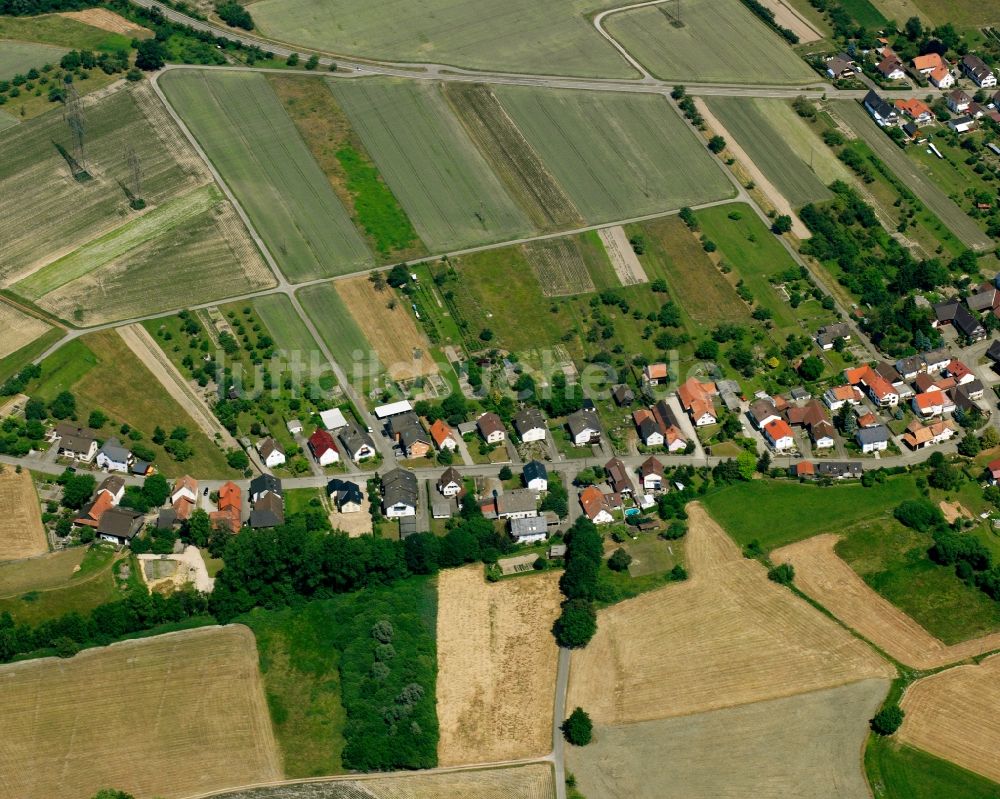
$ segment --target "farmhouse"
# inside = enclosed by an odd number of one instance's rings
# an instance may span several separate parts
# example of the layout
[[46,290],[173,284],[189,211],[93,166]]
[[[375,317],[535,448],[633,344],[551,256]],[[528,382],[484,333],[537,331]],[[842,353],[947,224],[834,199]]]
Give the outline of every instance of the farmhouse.
[[275,468],[282,465],[286,462],[286,458],[284,450],[280,443],[271,437],[268,437],[259,442],[257,446],[258,451],[265,465],[269,468]]
[[979,57],[973,54],[966,54],[961,60],[960,65],[963,73],[977,84],[981,89],[997,87],[997,77],[991,68]]
[[419,495],[417,479],[413,472],[397,468],[386,473],[381,477],[383,514],[389,518],[395,518],[415,516]]
[[108,509],[102,513],[96,528],[96,537],[101,540],[112,542],[120,546],[128,544],[142,529],[144,516],[137,511],[125,508],[115,508]]
[[250,526],[255,529],[273,528],[284,524],[284,504],[282,496],[277,493],[267,492],[254,501],[249,520]]
[[543,463],[537,460],[533,460],[524,465],[522,476],[523,481],[526,487],[535,492],[543,492],[548,490],[547,470]]
[[547,435],[547,429],[543,415],[536,407],[525,407],[513,417],[513,423],[518,436],[525,443],[545,440]]
[[624,495],[634,493],[633,485],[627,468],[621,459],[616,457],[612,459],[605,464],[605,470],[607,477],[607,481],[613,492]]
[[128,473],[131,459],[131,452],[123,446],[118,438],[110,438],[99,450],[96,457],[96,464],[101,469],[123,473]]
[[924,102],[915,98],[903,100],[896,100],[895,103],[897,109],[904,113],[916,124],[921,126],[931,124],[934,120],[934,114],[930,107]]
[[888,380],[869,366],[863,366],[845,370],[845,376],[849,384],[863,386],[872,400],[880,407],[894,407],[899,404],[900,394]]
[[603,493],[596,486],[589,486],[580,493],[579,499],[584,512],[593,524],[607,524],[614,521],[610,506]]
[[497,414],[488,412],[481,415],[477,421],[477,429],[484,440],[489,444],[497,444],[503,442],[506,437],[506,431],[503,422]]
[[460,495],[463,490],[463,479],[460,473],[454,467],[449,467],[439,478],[437,482],[437,489],[444,497],[452,497]]
[[644,491],[661,491],[663,486],[664,469],[663,464],[654,457],[650,456],[639,466],[639,475],[642,481]]
[[58,439],[58,455],[89,464],[97,454],[98,448],[96,437],[96,432],[88,428],[79,427],[65,422],[59,422],[51,432],[50,437],[53,441]]
[[702,383],[692,376],[676,391],[682,407],[688,413],[695,426],[703,426],[717,423],[718,418],[712,398],[717,392],[715,383],[710,382]]
[[327,493],[339,513],[350,513],[361,512],[363,505],[363,495],[360,486],[355,482],[339,479],[333,479],[327,483]]
[[658,447],[663,445],[665,441],[664,435],[652,412],[648,409],[642,408],[633,412],[632,416],[640,439],[645,446],[650,447]]
[[454,451],[458,445],[451,428],[444,420],[439,419],[430,426],[430,434],[435,444],[439,450],[447,450]]
[[937,69],[946,68],[950,66],[939,53],[929,53],[914,58],[911,63],[913,69],[923,76],[928,76]]
[[320,418],[323,425],[327,430],[336,431],[346,427],[348,423],[344,414],[340,408],[333,408],[319,412]]
[[956,434],[956,428],[950,420],[938,421],[928,425],[923,425],[919,420],[913,420],[907,427],[905,432],[900,438],[913,450],[935,445],[948,440]]
[[543,541],[548,537],[548,528],[546,520],[542,517],[536,516],[534,517],[511,518],[509,522],[510,535],[518,544],[528,544]]
[[596,412],[592,409],[584,408],[569,415],[567,419],[567,425],[573,445],[580,446],[599,443],[602,435],[602,429]]
[[353,422],[349,422],[339,433],[339,439],[346,453],[356,462],[376,456],[376,451],[374,442],[368,433],[362,430]]
[[880,424],[872,427],[861,428],[856,431],[855,438],[857,443],[861,448],[862,452],[867,453],[886,450],[888,448],[889,436],[889,430],[883,425]]
[[792,430],[784,420],[777,419],[764,426],[763,431],[765,437],[770,445],[778,452],[785,451],[794,448],[795,444]]
[[242,525],[242,493],[240,487],[231,481],[227,481],[219,490],[218,495],[217,510],[209,514],[210,521],[214,529],[228,529],[234,534],[238,533]]
[[950,300],[934,305],[935,318],[934,327],[940,327],[950,324],[954,326],[960,335],[973,342],[980,341],[986,338],[986,330],[976,317],[972,314],[964,304],[956,300]]
[[106,492],[98,491],[94,498],[82,509],[80,515],[72,521],[74,524],[92,527],[96,528],[98,525],[104,512],[116,506],[113,494]]
[[865,97],[863,101],[864,107],[877,123],[879,125],[883,127],[890,127],[895,126],[900,122],[895,107],[879,95],[874,90],[870,90]]
[[332,435],[325,429],[318,428],[309,438],[307,443],[314,460],[321,466],[328,466],[339,461],[340,457]]

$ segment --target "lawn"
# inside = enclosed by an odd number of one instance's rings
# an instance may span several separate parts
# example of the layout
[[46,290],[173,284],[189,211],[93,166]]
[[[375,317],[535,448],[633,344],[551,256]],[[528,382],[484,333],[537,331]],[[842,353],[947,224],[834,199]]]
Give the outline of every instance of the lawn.
[[[285,777],[293,778],[341,773],[353,767],[371,770],[373,757],[400,768],[423,768],[435,765],[438,733],[434,699],[436,670],[435,644],[436,592],[432,580],[416,578],[385,588],[375,588],[303,604],[298,608],[273,611],[256,610],[237,620],[249,626],[257,637],[260,664],[275,734],[284,755]],[[389,674],[381,683],[372,676],[375,643],[370,630],[382,618],[391,622],[394,657],[388,661]],[[389,726],[382,715],[405,685],[420,684],[424,694],[411,715],[411,724]]]
[[348,374],[352,375],[355,368],[368,366],[370,362],[381,372],[381,368],[374,350],[352,317],[351,313],[341,300],[333,284],[326,283],[307,287],[299,291],[297,295],[300,302],[335,359]]
[[[128,439],[118,428],[126,423],[139,432],[141,445],[154,451],[157,467],[170,477],[186,473],[219,476],[235,474],[227,465],[223,451],[204,434],[182,408],[164,391],[159,390],[159,381],[138,359],[114,331],[100,331],[72,341],[58,350],[42,362],[42,376],[29,384],[27,393],[48,402],[62,391],[70,391],[76,398],[77,418],[85,425],[91,410],[103,410],[111,419],[99,433],[101,440],[118,434],[127,444]],[[168,433],[178,426],[188,430],[193,456],[182,462],[175,461],[151,439],[157,425]]]
[[350,218],[263,75],[252,73],[230,73],[183,70],[165,74],[160,85],[240,202],[284,273],[298,281],[351,272],[374,265],[372,255]]
[[387,60],[436,62],[469,68],[529,73],[635,78],[634,70],[596,32],[585,14],[602,6],[592,0],[567,0],[557,3],[540,3],[533,0],[513,0],[500,4],[484,0],[428,0],[418,5],[402,0],[374,4],[357,0],[261,0],[250,7],[256,24],[265,35],[311,48]]
[[995,4],[978,2],[978,0],[947,0],[943,3],[933,2],[933,0],[913,0],[923,13],[938,25],[950,22],[959,28],[976,28],[986,25],[1000,25],[1000,11]]
[[888,515],[901,501],[916,498],[918,494],[913,478],[898,475],[868,489],[856,482],[825,487],[782,480],[759,480],[737,483],[705,496],[703,501],[709,512],[739,544],[744,545],[756,539],[766,551],[822,533],[838,533],[860,521]]
[[834,112],[845,121],[857,135],[863,139],[882,160],[945,225],[969,247],[976,250],[985,250],[993,247],[993,242],[965,212],[948,197],[942,189],[926,176],[920,166],[906,156],[871,119],[860,105],[852,100],[837,100],[830,103]]
[[525,213],[515,204],[450,109],[438,85],[415,81],[367,79],[360,81],[330,81],[331,90],[395,196],[405,209],[421,238],[434,253],[525,236],[534,230]]
[[1000,785],[937,757],[886,738],[870,735],[865,751],[864,760],[869,783],[874,787],[876,797],[887,799],[996,799],[1000,794]]
[[876,523],[860,525],[849,531],[845,539],[837,544],[836,551],[874,590],[915,620],[930,633],[947,644],[953,644],[996,631],[1000,626],[1000,605],[979,590],[957,579],[952,568],[939,566],[928,559],[927,552],[933,543],[931,535],[918,533],[892,521],[881,521]]
[[557,91],[515,86],[497,86],[496,95],[586,221],[593,223],[615,221],[733,196],[734,190],[720,167],[662,96],[564,90]]
[[887,21],[886,17],[868,0],[841,0],[841,5],[858,24],[870,30],[877,30],[886,25]]
[[[712,97],[707,100],[710,109],[753,161],[795,209],[812,202],[820,202],[831,198],[832,194],[807,164],[799,158],[770,121],[770,115],[752,99]],[[829,157],[829,151],[820,143],[823,152]]]
[[[19,74],[23,74],[32,68],[40,69],[44,64],[56,64],[67,50],[63,48],[30,42],[14,41],[8,39],[0,38],[0,80],[8,80]],[[2,26],[0,26],[0,37],[2,37]]]
[[55,108],[6,132],[0,140],[0,238],[4,243],[0,280],[11,281],[75,249],[133,218],[123,186],[132,181],[123,154],[123,142],[129,142],[140,160],[142,179],[141,194],[149,206],[158,206],[209,181],[207,176],[154,95],[147,82],[121,89],[86,108],[86,166],[95,179],[82,183],[72,179],[70,172],[56,145],[73,150],[71,133],[61,111]]
[[661,79],[719,83],[801,84],[816,81],[816,76],[780,37],[758,20],[737,0],[697,0],[682,7],[682,27],[674,27],[670,14],[676,13],[673,5],[644,8],[612,15],[606,21],[605,27],[653,74]]
[[337,104],[325,81],[320,79],[285,76],[270,74],[268,80],[316,162],[327,176],[333,189],[351,214],[356,226],[365,233],[369,246],[384,263],[406,260],[426,253],[409,219],[392,192],[385,183],[360,139]]
[[316,343],[305,324],[285,294],[270,294],[253,300],[253,306],[277,346],[289,353],[296,352],[301,353],[302,361],[308,365],[310,354],[318,352]]

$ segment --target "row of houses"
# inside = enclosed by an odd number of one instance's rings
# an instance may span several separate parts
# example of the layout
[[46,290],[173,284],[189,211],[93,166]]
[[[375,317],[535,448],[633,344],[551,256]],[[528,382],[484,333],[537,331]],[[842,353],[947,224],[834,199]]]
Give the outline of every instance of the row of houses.
[[59,422],[47,434],[48,441],[57,449],[58,456],[83,464],[93,464],[104,471],[141,476],[151,473],[153,466],[149,463],[135,458],[132,452],[116,437],[109,438],[100,445],[97,431],[68,422]]
[[[940,54],[934,52],[918,56],[911,60],[910,67],[914,75],[926,79],[938,89],[950,89],[956,84],[956,69]],[[963,56],[958,65],[957,73],[969,79],[982,90],[998,86],[996,73],[979,56],[970,53]],[[907,74],[902,60],[887,44],[876,51],[877,64],[876,69],[886,80],[903,80]],[[855,76],[859,70],[857,62],[848,54],[841,52],[827,60],[826,69],[828,76],[835,79],[842,79]]]
[[653,505],[652,499],[649,495],[662,491],[664,487],[664,465],[657,459],[651,455],[641,464],[636,473],[641,484],[641,492],[637,490],[633,477],[628,468],[620,458],[613,458],[604,465],[605,481],[602,485],[587,486],[579,494],[579,501],[584,514],[594,523],[599,525],[612,523],[615,519],[615,513],[623,511],[628,500],[646,507]]
[[836,443],[834,427],[828,416],[823,404],[818,399],[810,398],[802,404],[790,404],[785,398],[760,395],[749,406],[748,417],[752,423],[762,434],[769,446],[777,453],[786,453],[796,448],[793,427],[799,427],[807,432],[815,449],[820,450],[832,448]]

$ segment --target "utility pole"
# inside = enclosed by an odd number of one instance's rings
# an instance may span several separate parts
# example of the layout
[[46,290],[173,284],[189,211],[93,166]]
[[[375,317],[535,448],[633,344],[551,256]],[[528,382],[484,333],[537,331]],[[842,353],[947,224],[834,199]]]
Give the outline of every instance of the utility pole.
[[78,92],[73,84],[69,84],[68,89],[64,115],[72,136],[75,151],[74,156],[77,162],[78,172],[74,177],[78,179],[88,177],[86,169],[85,137],[86,129],[86,121]]
[[138,210],[144,207],[145,203],[142,197],[142,183],[141,164],[140,159],[131,142],[127,142],[125,149],[125,159],[128,170],[129,183],[128,188],[131,194],[130,201],[130,205],[134,210]]

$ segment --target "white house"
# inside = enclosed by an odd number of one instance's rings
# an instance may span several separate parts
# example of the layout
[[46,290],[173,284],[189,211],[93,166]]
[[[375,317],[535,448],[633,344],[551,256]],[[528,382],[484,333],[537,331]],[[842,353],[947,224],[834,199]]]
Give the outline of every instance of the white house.
[[546,467],[540,461],[534,460],[524,465],[522,476],[525,486],[530,490],[537,492],[547,491],[548,486],[547,473]]
[[320,465],[325,467],[333,464],[339,461],[340,455],[331,433],[324,429],[318,428],[309,438],[307,443],[315,461]]
[[197,503],[198,481],[189,475],[184,475],[174,484],[170,498],[170,503],[173,504],[179,500],[184,499],[192,503]]
[[825,419],[810,426],[809,431],[815,449],[828,449],[835,447],[834,426],[827,420]]
[[416,477],[414,473],[397,467],[381,477],[383,514],[388,518],[399,518],[415,516],[419,495],[419,491]]
[[454,497],[459,495],[463,488],[463,482],[461,474],[452,467],[448,467],[437,481],[437,489],[444,497]]
[[599,442],[602,431],[597,415],[593,410],[587,409],[582,409],[571,414],[567,419],[567,425],[571,439],[576,447]]
[[124,479],[115,475],[110,475],[98,487],[96,493],[98,496],[102,493],[106,493],[109,497],[112,505],[117,506],[123,498],[125,489],[125,483]]
[[97,454],[96,461],[99,468],[109,471],[128,473],[131,454],[121,443],[118,438],[111,438],[101,447]]
[[268,468],[273,468],[282,465],[286,462],[285,452],[279,443],[272,438],[268,437],[258,443],[257,449],[263,461]]
[[831,411],[839,411],[846,403],[855,406],[860,404],[863,399],[861,393],[855,386],[846,385],[832,387],[825,392],[823,398],[825,404],[829,407]]
[[302,433],[304,429],[303,425],[301,421],[297,419],[293,419],[288,421],[286,426],[289,433],[293,435],[297,435]]
[[864,453],[872,453],[878,451],[883,451],[888,448],[889,436],[887,428],[883,425],[878,425],[871,427],[858,429],[855,435],[856,441]]
[[795,444],[792,430],[784,420],[777,419],[764,426],[763,431],[766,439],[775,450],[779,452],[788,450],[794,448]]
[[518,435],[524,443],[546,440],[547,429],[543,415],[539,410],[533,407],[526,407],[513,416],[513,423]]
[[582,491],[580,495],[580,502],[583,509],[588,518],[595,524],[607,524],[614,521],[614,517],[606,500],[600,490],[594,486],[589,486]]
[[961,70],[981,88],[991,88],[997,86],[997,77],[993,71],[982,59],[975,55],[971,54],[966,54],[961,61]]
[[525,518],[511,518],[509,524],[510,535],[517,543],[524,544],[536,543],[545,540],[548,536],[548,526],[544,517],[537,516]]
[[664,466],[654,457],[650,457],[639,466],[639,475],[642,481],[644,491],[653,491],[657,492],[662,490],[664,473]]
[[506,431],[502,421],[498,415],[492,412],[488,412],[481,415],[477,421],[477,427],[484,440],[489,444],[497,444],[503,442],[506,437]]

